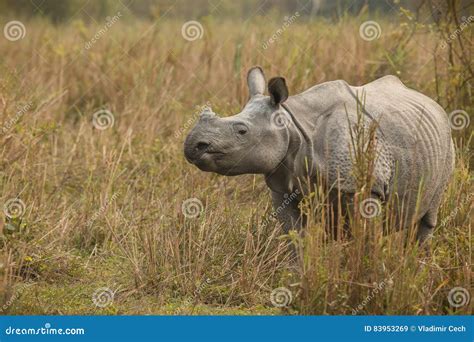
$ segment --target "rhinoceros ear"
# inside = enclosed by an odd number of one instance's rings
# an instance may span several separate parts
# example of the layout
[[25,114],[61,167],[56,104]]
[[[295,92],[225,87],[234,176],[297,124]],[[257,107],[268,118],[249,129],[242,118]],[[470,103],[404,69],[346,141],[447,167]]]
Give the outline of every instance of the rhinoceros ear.
[[270,94],[273,104],[277,105],[284,102],[288,97],[289,94],[285,79],[282,77],[273,77],[268,83],[268,90]]
[[247,82],[249,90],[250,96],[251,97],[258,94],[263,94],[265,90],[265,77],[262,68],[258,66],[254,66],[248,71],[247,78]]

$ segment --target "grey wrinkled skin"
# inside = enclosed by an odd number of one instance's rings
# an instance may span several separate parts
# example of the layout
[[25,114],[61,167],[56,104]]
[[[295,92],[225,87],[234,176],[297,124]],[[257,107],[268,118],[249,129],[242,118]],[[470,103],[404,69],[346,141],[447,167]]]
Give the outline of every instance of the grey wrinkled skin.
[[[350,198],[357,190],[353,175],[350,128],[357,122],[358,102],[363,93],[364,110],[363,114],[364,126],[377,122],[376,139],[376,158],[371,196],[383,202],[391,196],[398,198],[397,221],[400,229],[418,222],[418,240],[423,241],[430,235],[437,222],[437,212],[444,191],[454,168],[454,150],[448,118],[443,108],[427,96],[408,88],[396,76],[386,76],[362,86],[351,86],[340,80],[323,83],[294,96],[290,96],[283,78],[270,79],[268,89],[270,96],[265,96],[266,81],[261,67],[253,67],[248,74],[249,100],[241,112],[233,116],[220,118],[208,108],[186,138],[184,149],[186,159],[201,170],[231,176],[250,173],[265,175],[266,182],[271,191],[273,204],[285,231],[303,226],[305,219],[301,213],[298,204],[304,194],[308,194],[321,175],[330,187]],[[285,199],[298,189],[299,197],[289,203]]]

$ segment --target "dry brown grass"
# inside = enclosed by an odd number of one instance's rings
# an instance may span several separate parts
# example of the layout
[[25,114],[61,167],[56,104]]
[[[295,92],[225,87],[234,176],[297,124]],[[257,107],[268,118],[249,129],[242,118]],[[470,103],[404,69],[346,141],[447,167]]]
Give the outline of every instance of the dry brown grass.
[[[335,24],[300,20],[291,25],[267,50],[261,47],[282,22],[264,17],[244,23],[214,20],[210,17],[203,21],[204,38],[190,43],[181,37],[181,21],[165,20],[154,23],[133,20],[125,15],[87,51],[83,46],[104,24],[86,25],[79,21],[56,27],[39,20],[26,21],[27,36],[18,42],[0,42],[0,119],[5,123],[17,114],[18,106],[31,105],[14,126],[1,135],[1,202],[18,197],[27,205],[22,219],[4,220],[2,243],[4,302],[16,293],[15,301],[4,311],[15,314],[48,313],[279,313],[268,300],[271,290],[283,285],[293,292],[293,303],[284,313],[349,314],[371,294],[374,287],[384,281],[383,287],[358,313],[363,314],[430,314],[469,313],[469,305],[456,310],[449,306],[446,293],[456,285],[471,289],[472,241],[469,196],[472,192],[469,142],[470,127],[457,134],[457,168],[440,211],[440,221],[457,211],[442,228],[437,229],[429,258],[412,244],[406,246],[400,233],[384,237],[378,233],[381,222],[358,219],[357,226],[366,232],[350,241],[327,242],[323,235],[322,209],[314,200],[311,205],[313,216],[305,242],[304,263],[296,268],[289,262],[288,239],[281,236],[277,223],[263,224],[271,211],[269,197],[262,177],[251,175],[229,178],[203,173],[185,162],[182,151],[183,138],[193,121],[196,107],[209,101],[216,112],[227,115],[238,112],[246,100],[245,71],[254,64],[262,65],[268,75],[284,75],[293,94],[326,80],[343,79],[357,86],[386,74],[397,74],[407,85],[436,98],[443,104],[450,89],[450,65],[439,50],[437,70],[440,84],[435,83],[433,49],[439,41],[435,33],[422,29],[400,50],[397,43],[409,34],[411,26],[400,26],[386,19],[379,19],[384,34],[378,40],[367,42],[359,38],[360,18],[346,18]],[[92,292],[103,285],[117,291],[113,305],[97,309],[91,302]],[[115,125],[103,132],[92,127],[92,114],[101,107],[113,112]],[[197,219],[184,218],[181,209],[182,201],[197,197],[205,208]],[[472,112],[472,98],[464,92],[456,94],[456,108]],[[18,288],[27,281],[33,285]],[[462,34],[472,35],[472,28]],[[202,285],[208,277],[211,284]]]

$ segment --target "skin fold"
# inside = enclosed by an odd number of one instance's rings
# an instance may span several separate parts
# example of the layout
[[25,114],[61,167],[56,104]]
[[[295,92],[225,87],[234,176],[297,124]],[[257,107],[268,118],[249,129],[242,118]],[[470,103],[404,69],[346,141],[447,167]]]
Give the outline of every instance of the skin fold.
[[[344,198],[342,205],[346,205],[357,190],[357,185],[354,177],[353,138],[353,126],[374,127],[374,162],[370,195],[382,203],[396,195],[398,205],[397,214],[398,226],[402,229],[416,223],[418,227],[418,240],[423,241],[430,236],[437,222],[437,214],[442,196],[454,168],[454,150],[448,118],[443,108],[427,96],[408,88],[396,76],[386,76],[359,87],[351,86],[340,80],[319,84],[297,95],[289,96],[285,80],[280,77],[273,78],[266,84],[264,73],[260,67],[254,67],[249,70],[247,78],[250,98],[241,112],[229,117],[219,117],[208,108],[203,111],[198,122],[186,138],[184,145],[184,153],[187,160],[202,170],[229,176],[245,174],[263,174],[271,193],[274,208],[285,232],[304,226],[305,218],[298,205],[304,195],[312,191],[315,184],[323,179],[333,193],[341,194]],[[263,95],[267,87],[269,96]],[[338,205],[335,195],[334,206]]]

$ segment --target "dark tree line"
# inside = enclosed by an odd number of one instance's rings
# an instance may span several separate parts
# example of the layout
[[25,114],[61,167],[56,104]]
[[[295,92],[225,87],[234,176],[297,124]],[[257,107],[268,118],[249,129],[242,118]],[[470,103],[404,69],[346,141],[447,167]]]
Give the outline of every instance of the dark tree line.
[[[413,10],[425,1],[421,0],[301,0],[297,1],[291,0],[242,0],[238,1],[232,0],[215,1],[205,0],[98,0],[91,1],[85,0],[0,0],[0,13],[9,15],[34,16],[42,16],[50,19],[54,22],[66,21],[74,17],[89,20],[103,18],[121,9],[125,4],[136,17],[153,19],[159,17],[165,13],[170,16],[188,18],[198,18],[208,15],[212,15],[216,17],[242,19],[256,14],[264,15],[274,13],[289,15],[298,11],[300,15],[310,17],[323,16],[337,19],[346,14],[357,15],[363,11],[387,13],[400,6]],[[431,0],[429,2],[445,2],[450,0],[439,1]],[[460,1],[467,4],[470,0]]]

